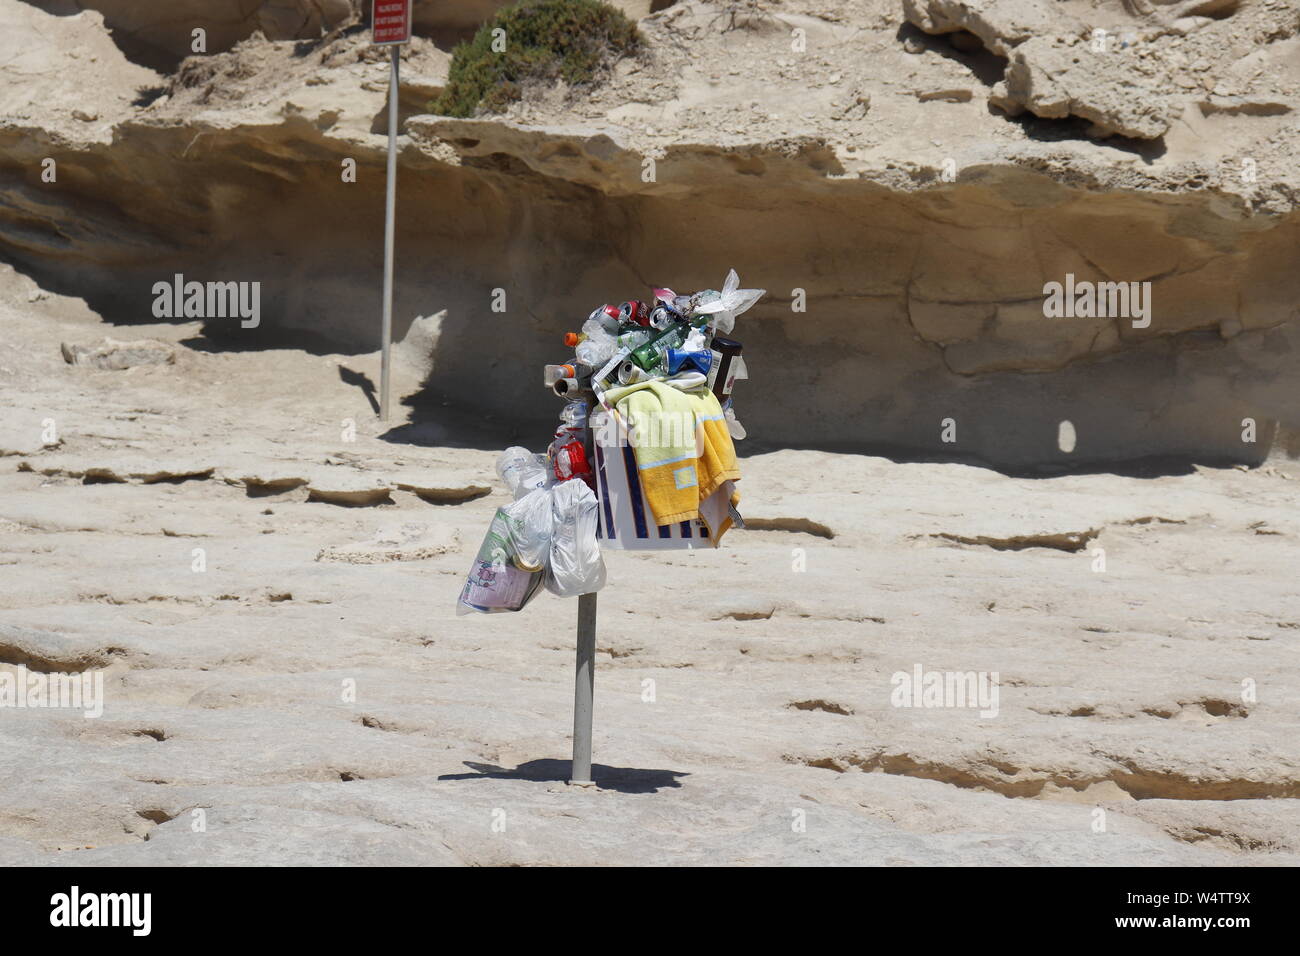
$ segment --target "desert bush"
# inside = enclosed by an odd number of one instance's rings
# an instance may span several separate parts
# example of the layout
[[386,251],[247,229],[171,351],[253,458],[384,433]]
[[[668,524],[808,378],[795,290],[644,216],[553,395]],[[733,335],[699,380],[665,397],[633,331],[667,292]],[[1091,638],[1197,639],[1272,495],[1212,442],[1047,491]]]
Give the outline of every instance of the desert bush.
[[622,12],[598,0],[524,0],[501,10],[480,28],[471,41],[456,46],[446,88],[428,105],[433,113],[466,118],[480,112],[500,112],[520,97],[527,84],[562,80],[572,86],[593,83],[609,65],[640,47],[640,33]]

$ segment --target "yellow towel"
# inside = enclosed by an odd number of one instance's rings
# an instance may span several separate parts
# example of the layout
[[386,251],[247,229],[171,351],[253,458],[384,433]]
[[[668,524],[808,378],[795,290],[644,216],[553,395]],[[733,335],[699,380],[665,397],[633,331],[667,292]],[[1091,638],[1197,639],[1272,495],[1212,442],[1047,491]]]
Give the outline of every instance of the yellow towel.
[[740,479],[734,448],[719,402],[704,386],[687,392],[657,380],[611,389],[605,399],[634,430],[634,452],[646,502],[659,526],[698,518],[700,504],[726,482]]

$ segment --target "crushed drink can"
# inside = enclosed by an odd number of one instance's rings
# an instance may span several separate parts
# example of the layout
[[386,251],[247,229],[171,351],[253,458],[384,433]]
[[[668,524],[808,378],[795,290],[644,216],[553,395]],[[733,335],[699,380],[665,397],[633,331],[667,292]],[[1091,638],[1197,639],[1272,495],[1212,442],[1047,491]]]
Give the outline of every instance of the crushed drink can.
[[642,300],[630,300],[622,304],[619,311],[621,323],[632,323],[644,327],[648,325],[649,319],[649,311]]
[[710,371],[712,362],[712,354],[710,350],[706,349],[690,351],[674,348],[668,348],[664,354],[664,360],[667,372],[674,375],[685,368],[694,369],[707,375]]
[[625,385],[634,384],[654,378],[654,376],[638,367],[633,362],[625,360],[618,366],[617,375],[619,384]]
[[609,333],[616,334],[621,318],[621,312],[619,308],[609,304],[605,304],[593,311],[588,320],[595,320]]
[[649,328],[659,331],[669,328],[675,322],[680,321],[681,317],[674,309],[665,305],[659,305],[650,312],[648,322]]

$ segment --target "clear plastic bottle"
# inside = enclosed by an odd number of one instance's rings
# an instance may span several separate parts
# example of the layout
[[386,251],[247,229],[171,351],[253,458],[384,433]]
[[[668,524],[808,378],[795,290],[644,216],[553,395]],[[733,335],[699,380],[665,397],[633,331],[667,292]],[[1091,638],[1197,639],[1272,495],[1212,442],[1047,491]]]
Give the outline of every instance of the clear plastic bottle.
[[585,426],[587,418],[587,403],[582,401],[573,401],[566,403],[560,414],[560,420],[563,425],[573,428],[580,428]]
[[508,447],[499,457],[496,468],[499,476],[509,492],[517,500],[532,491],[550,486],[554,480],[544,457],[529,452],[524,448],[517,446]]
[[612,341],[596,341],[588,340],[580,343],[575,350],[575,356],[579,363],[590,366],[595,369],[602,367],[614,354],[616,347]]
[[637,348],[649,341],[656,335],[654,331],[637,327],[619,335],[617,341],[617,348],[632,350]]
[[618,342],[604,327],[597,318],[589,318],[582,327],[582,338],[576,345],[575,356],[580,363],[596,368],[604,365],[618,349]]
[[566,364],[556,364],[544,366],[544,387],[552,388],[556,382],[565,379],[575,379],[589,373],[590,369],[582,363],[568,363]]

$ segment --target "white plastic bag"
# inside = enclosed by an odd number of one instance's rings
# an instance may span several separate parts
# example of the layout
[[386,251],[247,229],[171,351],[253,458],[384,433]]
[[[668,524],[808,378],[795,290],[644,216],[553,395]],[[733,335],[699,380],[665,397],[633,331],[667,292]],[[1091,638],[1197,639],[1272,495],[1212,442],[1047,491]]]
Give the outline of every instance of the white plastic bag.
[[533,597],[540,588],[550,556],[552,523],[551,488],[542,488],[530,492],[508,506],[498,508],[465,582],[457,604],[457,615],[475,611],[490,613],[521,610]]
[[530,492],[503,509],[516,523],[512,525],[514,551],[516,563],[526,570],[543,569],[548,562],[552,535],[552,488],[541,488]]
[[474,611],[493,613],[521,610],[540,588],[544,574],[540,568],[525,569],[519,566],[515,552],[515,541],[519,534],[519,522],[508,514],[505,508],[498,508],[468,574],[457,602],[456,613],[461,615]]
[[696,307],[696,311],[702,314],[714,314],[710,326],[715,331],[727,336],[734,328],[736,317],[749,309],[762,297],[766,290],[760,289],[740,289],[738,275],[733,268],[726,278],[721,293],[701,303]]
[[598,504],[596,497],[584,481],[573,479],[555,485],[551,490],[552,528],[548,569],[545,578],[545,586],[552,593],[562,597],[572,597],[597,591],[605,585],[606,571],[597,540]]

